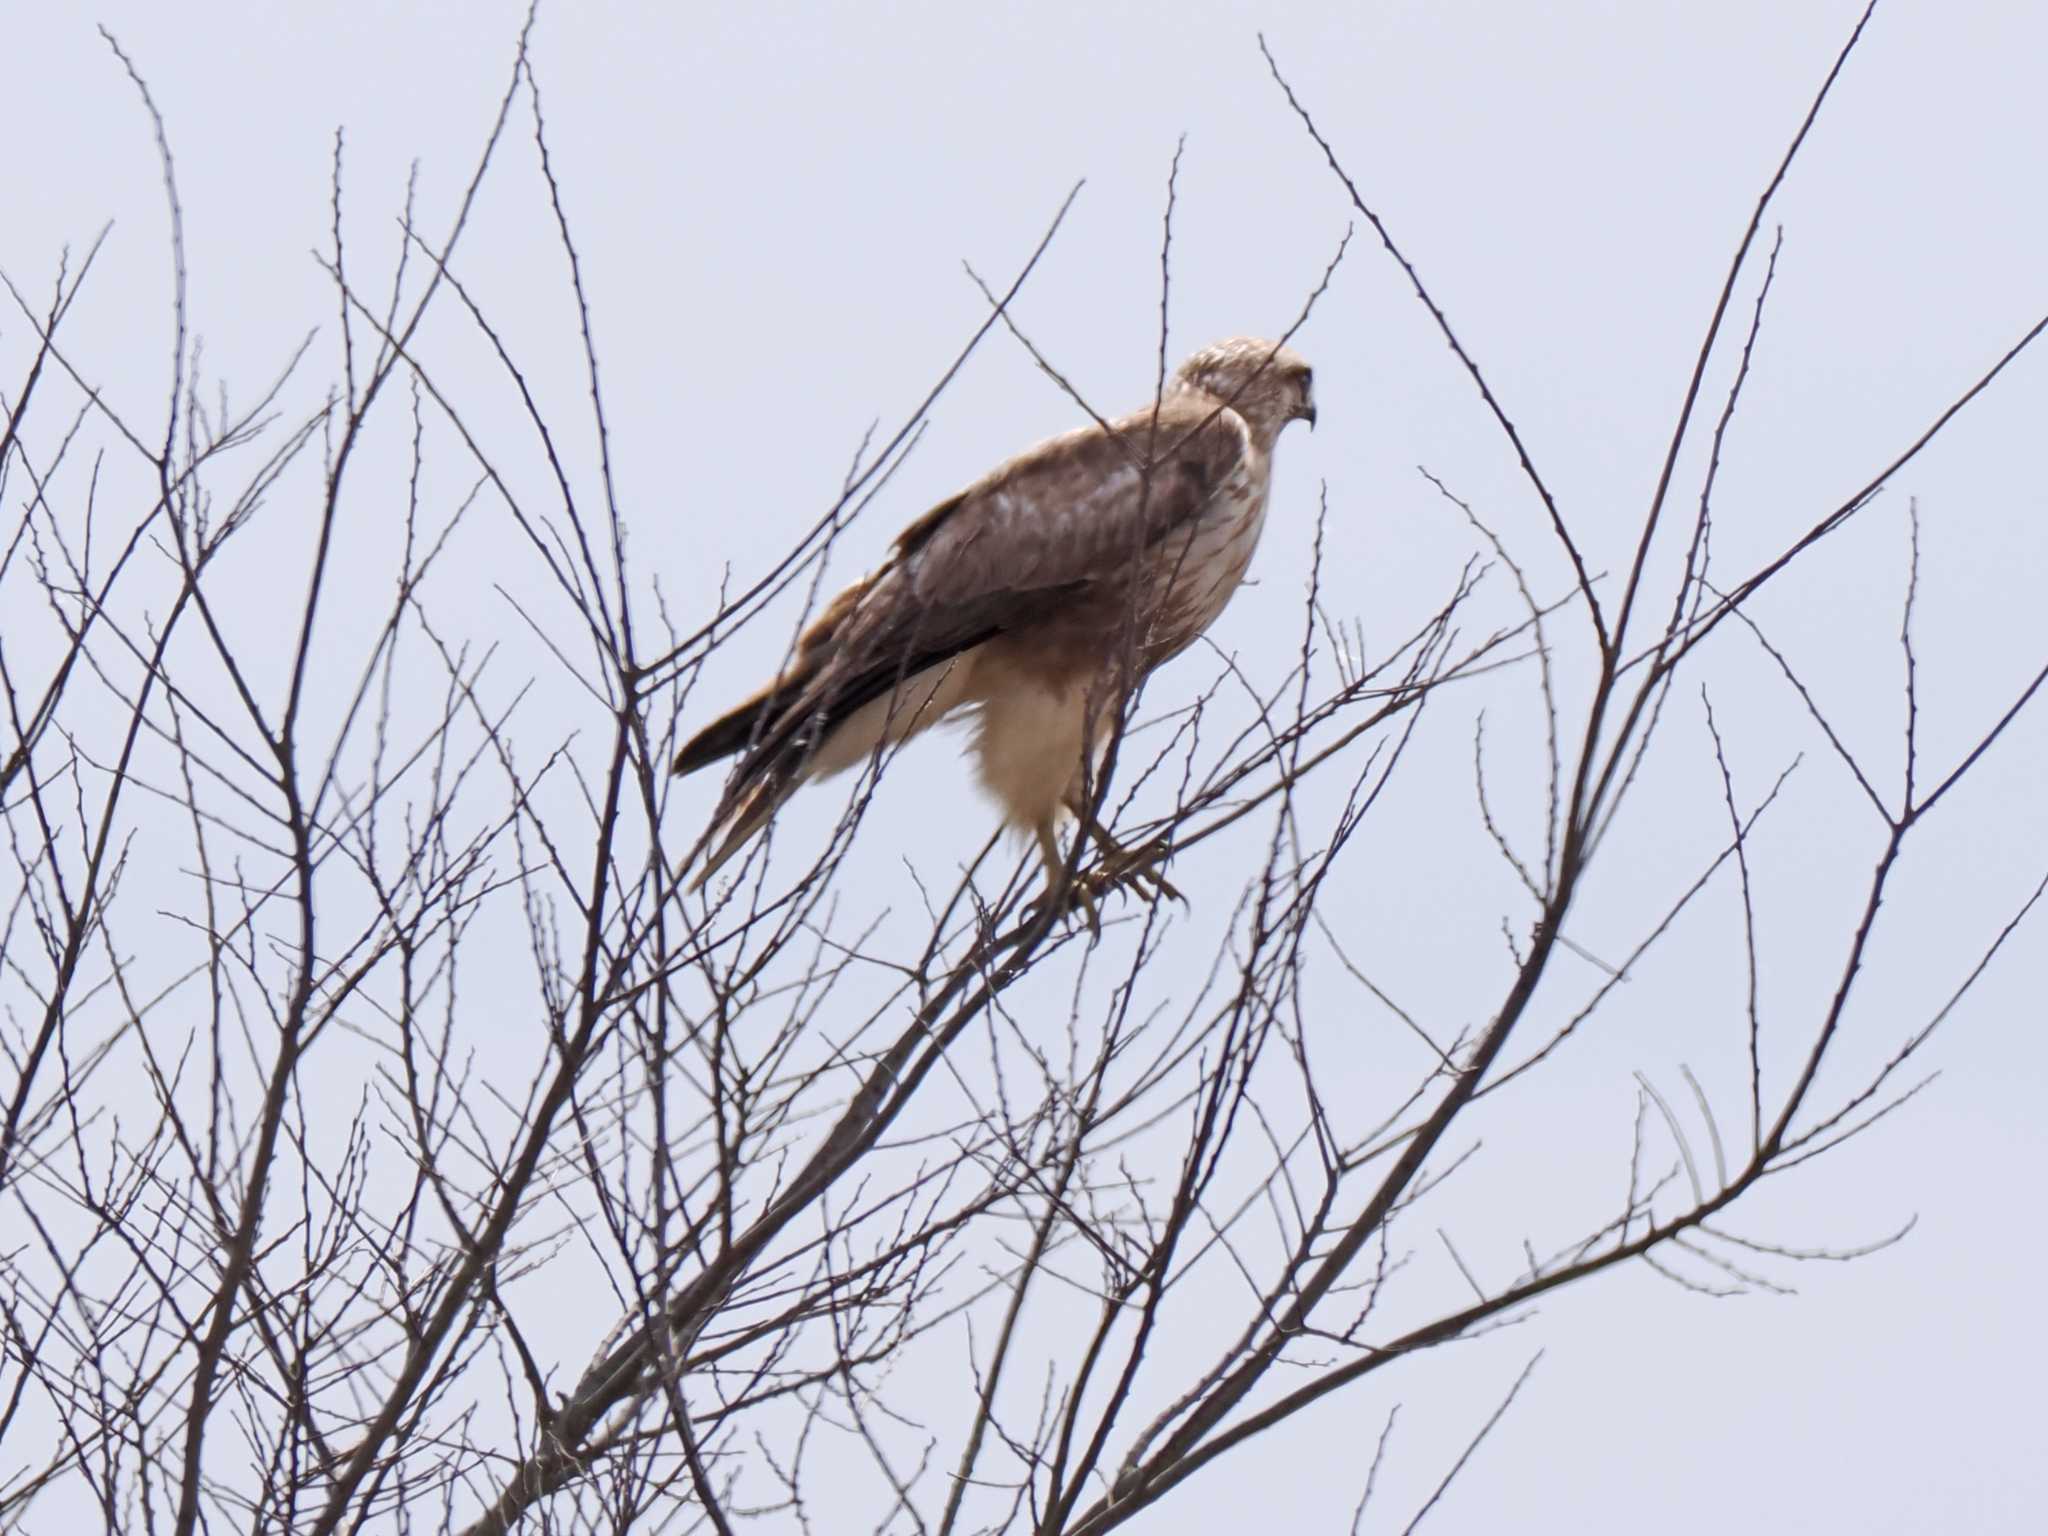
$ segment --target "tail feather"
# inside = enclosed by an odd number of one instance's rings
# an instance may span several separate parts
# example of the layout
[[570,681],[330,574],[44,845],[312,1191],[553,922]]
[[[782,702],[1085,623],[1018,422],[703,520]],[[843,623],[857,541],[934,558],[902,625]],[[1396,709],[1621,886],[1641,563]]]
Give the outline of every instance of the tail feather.
[[802,783],[801,776],[787,773],[771,773],[755,783],[745,793],[729,816],[713,820],[713,830],[723,825],[725,833],[688,885],[690,893],[700,890],[717,870],[757,836]]
[[778,696],[773,690],[764,690],[706,726],[681,747],[672,765],[672,774],[688,774],[742,751],[764,730],[772,727],[770,714]]
[[[821,665],[813,658],[810,672],[794,670],[701,730],[678,751],[672,772],[685,775],[735,753],[740,759],[711,819],[711,835],[723,828],[723,836],[688,888],[695,890],[763,828],[803,783],[844,770],[880,744],[880,737],[897,743],[936,722],[965,698],[957,693],[940,694],[949,682],[965,678],[950,665],[999,631],[991,624],[951,636],[908,656],[844,665]],[[896,701],[871,723],[878,736],[838,734],[878,700]]]

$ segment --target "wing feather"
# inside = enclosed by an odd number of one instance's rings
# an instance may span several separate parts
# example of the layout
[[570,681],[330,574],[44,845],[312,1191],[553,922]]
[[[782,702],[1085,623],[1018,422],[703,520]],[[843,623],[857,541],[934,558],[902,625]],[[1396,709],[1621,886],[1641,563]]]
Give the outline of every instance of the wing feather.
[[735,753],[742,755],[713,819],[714,828],[746,810],[713,860],[718,863],[764,823],[800,781],[806,762],[837,724],[908,679],[999,635],[1042,621],[1093,587],[1126,580],[1147,549],[1197,517],[1249,450],[1250,432],[1238,414],[1197,395],[1165,401],[1155,426],[1150,408],[1103,428],[1095,425],[1043,442],[918,518],[901,533],[884,567],[838,595],[800,638],[790,664],[775,682],[701,731],[680,750],[673,771],[688,772]]

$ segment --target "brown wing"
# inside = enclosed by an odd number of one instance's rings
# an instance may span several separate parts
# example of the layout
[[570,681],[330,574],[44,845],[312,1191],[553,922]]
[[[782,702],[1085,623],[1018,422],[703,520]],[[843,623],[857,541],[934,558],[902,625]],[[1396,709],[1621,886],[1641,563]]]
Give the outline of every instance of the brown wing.
[[1198,515],[1247,450],[1248,432],[1241,419],[1206,396],[1186,395],[1165,402],[1155,432],[1149,408],[1104,428],[1089,427],[1050,440],[1013,460],[911,525],[897,538],[897,561],[910,575],[916,596],[930,606],[1002,591],[1049,589],[1123,572],[1139,552]]
[[[1149,409],[1103,429],[1095,426],[1052,439],[1021,455],[908,526],[882,569],[839,594],[801,637],[791,664],[776,682],[693,737],[677,756],[673,771],[687,773],[738,751],[743,754],[713,821],[726,821],[744,801],[762,805],[762,822],[799,779],[805,761],[838,723],[909,678],[1000,634],[1028,625],[1095,583],[1124,576],[1148,547],[1197,516],[1248,449],[1243,421],[1202,395],[1166,401],[1155,433]],[[1156,458],[1148,476],[1144,468],[1148,447]]]

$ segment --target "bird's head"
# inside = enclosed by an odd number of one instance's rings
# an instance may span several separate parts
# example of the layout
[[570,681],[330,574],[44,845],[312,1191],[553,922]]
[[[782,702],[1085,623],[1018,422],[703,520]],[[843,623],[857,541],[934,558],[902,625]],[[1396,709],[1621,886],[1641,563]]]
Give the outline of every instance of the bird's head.
[[1279,343],[1253,338],[1233,338],[1201,349],[1181,364],[1174,377],[1174,388],[1199,391],[1217,398],[1244,417],[1264,446],[1269,446],[1289,421],[1306,420],[1313,430],[1316,418],[1311,367],[1298,353]]

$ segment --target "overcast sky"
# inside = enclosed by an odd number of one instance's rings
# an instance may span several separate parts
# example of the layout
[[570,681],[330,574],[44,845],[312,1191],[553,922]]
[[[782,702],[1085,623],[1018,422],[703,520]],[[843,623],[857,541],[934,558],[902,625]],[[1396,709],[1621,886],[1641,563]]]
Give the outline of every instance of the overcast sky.
[[[871,420],[900,421],[986,313],[961,264],[1007,282],[1077,181],[1086,186],[1016,311],[1027,332],[1104,414],[1149,397],[1158,346],[1160,221],[1168,166],[1183,133],[1168,351],[1289,325],[1354,215],[1267,73],[1257,32],[1429,282],[1546,470],[1596,570],[1622,566],[1725,264],[1762,186],[1861,8],[1838,0],[1612,3],[674,6],[547,4],[533,42],[566,209],[576,228],[635,556],[685,615],[766,568],[830,504]],[[1403,1402],[1404,1462],[1372,1529],[1397,1529],[1539,1344],[1548,1354],[1514,1411],[1434,1518],[1448,1530],[2038,1531],[2048,1492],[2043,1450],[2042,1178],[2048,1172],[2042,930],[2025,929],[1929,1052],[1935,1087],[1858,1145],[1763,1190],[1738,1229],[1764,1241],[1848,1248],[1919,1220],[1904,1243],[1856,1263],[1776,1267],[1797,1295],[1708,1300],[1638,1268],[1554,1297],[1522,1328],[1379,1377],[1168,1500],[1141,1528],[1211,1533],[1274,1517],[1341,1530],[1386,1407]],[[1875,472],[2048,308],[2047,8],[2021,0],[1881,7],[1782,198],[1785,244],[1746,410],[1729,442],[1715,555],[1733,573],[1776,550]],[[424,224],[444,227],[502,94],[523,12],[513,5],[322,4],[101,7],[165,115],[183,194],[192,310],[210,377],[249,397],[334,307],[322,269],[334,130],[345,130],[347,211],[369,275],[388,267],[411,165]],[[1552,591],[1561,573],[1514,463],[1396,267],[1363,230],[1295,345],[1316,365],[1321,424],[1282,441],[1265,546],[1213,639],[1253,678],[1276,681],[1291,663],[1319,488],[1329,495],[1326,605],[1387,643],[1441,600],[1474,540],[1415,470],[1424,464],[1490,517]],[[1923,518],[1923,756],[1948,765],[2048,658],[2048,356],[2027,359],[1758,613],[1858,749],[1896,774],[1906,500]],[[112,399],[146,417],[167,376],[165,213],[153,141],[131,86],[83,10],[17,6],[0,47],[0,269],[35,291],[111,217],[116,227],[71,343]],[[1505,1279],[1563,1181],[1620,1192],[1638,1068],[1736,1084],[1726,927],[1678,934],[1557,1082],[1483,1128],[1502,1158],[1445,1206],[1467,1259]],[[1442,720],[1401,800],[1353,854],[1336,912],[1414,1008],[1454,1027],[1485,1004],[1514,887],[1473,828],[1470,713]],[[1921,1024],[2048,867],[2041,720],[2025,718],[1929,835],[1887,923],[1841,1081]],[[1705,661],[1750,799],[1800,752],[1764,896],[1767,998],[1796,1032],[1833,976],[1878,827],[1777,675],[1730,632]],[[911,516],[1079,413],[1014,345],[995,340],[974,357],[901,474],[843,544],[834,573],[851,577]],[[584,396],[560,255],[529,158],[489,186],[461,270],[528,359],[545,406],[575,420]],[[1595,955],[1624,952],[1716,836],[1693,693],[1666,773],[1650,776],[1571,931]],[[915,908],[909,865],[948,870],[978,849],[992,821],[943,742],[926,742],[891,770],[846,877],[856,903]],[[788,631],[765,625],[720,660],[698,694],[706,711],[754,687]],[[517,625],[482,583],[442,598],[469,635]],[[1154,681],[1155,702],[1185,701],[1217,666],[1197,651]],[[841,802],[793,806],[786,838],[815,846]],[[1177,943],[1213,955],[1226,910],[1197,906]],[[1227,883],[1259,849],[1207,849],[1191,879]],[[451,320],[442,387],[473,387]],[[0,319],[9,379],[22,338]]]

